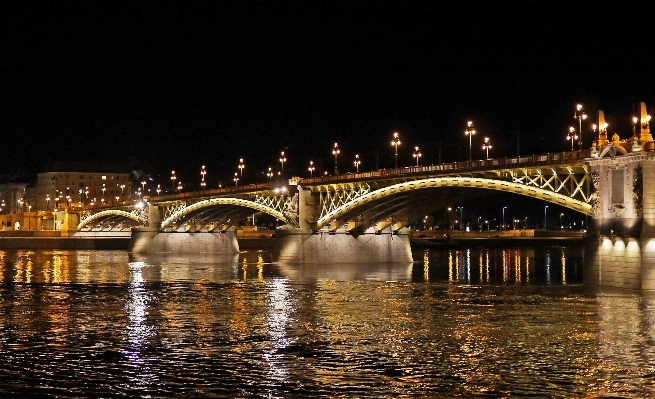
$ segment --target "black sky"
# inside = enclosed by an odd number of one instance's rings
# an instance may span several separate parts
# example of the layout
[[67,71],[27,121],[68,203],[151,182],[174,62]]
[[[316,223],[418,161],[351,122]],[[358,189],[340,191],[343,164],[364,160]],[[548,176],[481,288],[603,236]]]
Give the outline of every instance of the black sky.
[[626,2],[420,1],[63,1],[3,1],[0,7],[0,133],[3,141],[0,170],[36,173],[44,162],[58,160],[131,162],[155,174],[168,174],[172,168],[194,181],[203,163],[214,178],[226,178],[234,173],[240,157],[245,159],[250,180],[269,167],[279,168],[279,151],[285,150],[289,160],[285,168],[304,176],[310,158],[326,170],[332,170],[331,145],[340,143],[342,170],[347,170],[356,152],[363,158],[362,170],[393,166],[391,133],[401,133],[399,164],[411,164],[413,146],[421,146],[423,163],[437,163],[440,143],[443,162],[468,159],[468,141],[463,132],[466,120],[474,120],[479,134],[473,149],[474,157],[482,159],[481,138],[491,137],[494,156],[516,156],[518,131],[521,154],[567,150],[566,131],[572,125],[574,104],[582,102],[590,116],[603,109],[612,132],[629,137],[633,104],[644,100],[652,111],[655,102],[653,8],[647,1]]

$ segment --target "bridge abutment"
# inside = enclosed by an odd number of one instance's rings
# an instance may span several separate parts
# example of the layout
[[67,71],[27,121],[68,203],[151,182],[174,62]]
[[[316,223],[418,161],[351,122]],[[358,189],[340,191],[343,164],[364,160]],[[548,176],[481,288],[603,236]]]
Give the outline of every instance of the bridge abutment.
[[596,191],[593,209],[592,223],[589,227],[590,238],[587,244],[587,258],[585,262],[585,285],[640,290],[655,290],[655,153],[643,153],[612,158],[606,158],[590,161]]
[[337,234],[315,233],[310,230],[290,229],[280,229],[276,233],[274,252],[276,258],[279,262],[294,263],[364,263],[387,262],[412,262],[412,255],[410,245],[408,228],[399,230],[398,234],[387,232],[380,234],[365,234],[355,237],[351,235],[342,233]]

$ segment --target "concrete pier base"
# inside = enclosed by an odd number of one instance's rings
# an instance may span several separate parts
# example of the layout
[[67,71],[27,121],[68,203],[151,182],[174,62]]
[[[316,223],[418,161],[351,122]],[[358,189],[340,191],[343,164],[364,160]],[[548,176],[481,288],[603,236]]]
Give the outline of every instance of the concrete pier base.
[[277,230],[274,248],[274,258],[283,263],[356,263],[379,262],[412,262],[412,256],[408,230],[404,229],[397,234],[366,234],[355,237],[347,234],[337,234],[315,233],[306,230],[291,229],[287,230]]
[[588,239],[584,271],[584,285],[592,287],[607,287],[645,291],[655,291],[655,238],[636,238],[624,236],[600,236]]
[[172,253],[185,254],[194,253],[239,253],[239,248],[235,231],[229,230],[223,233],[199,232],[194,233],[186,232],[161,232],[157,229],[147,228],[133,228],[128,251],[137,254]]

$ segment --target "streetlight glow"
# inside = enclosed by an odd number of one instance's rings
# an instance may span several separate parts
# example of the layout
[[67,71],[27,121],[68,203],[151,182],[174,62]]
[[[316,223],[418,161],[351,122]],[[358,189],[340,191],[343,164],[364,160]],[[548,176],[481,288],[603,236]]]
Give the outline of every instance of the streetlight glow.
[[358,168],[361,163],[360,157],[357,153],[355,156],[354,166],[356,167],[356,173],[358,173]]
[[308,169],[310,172],[310,178],[313,177],[313,172],[315,169],[314,164],[312,160],[310,160]]
[[486,158],[488,161],[489,157],[489,151],[492,147],[489,137],[485,137],[484,140],[482,147],[483,150],[486,150]]
[[416,166],[419,166],[419,159],[422,155],[419,150],[419,147],[417,146],[415,146],[415,150],[413,154],[413,157],[416,158]]
[[582,131],[581,124],[582,120],[586,119],[587,115],[584,113],[583,106],[582,104],[577,104],[575,113],[574,114],[574,119],[578,119],[578,123],[579,131],[578,129],[579,140],[578,145],[579,143],[579,149],[582,149]]
[[398,148],[398,145],[402,144],[399,138],[399,134],[396,132],[394,132],[392,142],[391,140],[391,145],[395,146],[395,161],[394,168],[397,168]]
[[[572,125],[569,129],[569,132],[566,137],[567,141],[571,140],[571,146],[572,152],[574,149],[574,141],[578,139],[578,135],[576,134],[575,129]],[[595,126],[594,124],[594,128],[595,130]]]
[[469,141],[470,153],[469,161],[472,161],[472,136],[477,133],[476,132],[472,121],[467,121],[467,126],[465,130],[465,135],[469,137]]
[[340,152],[340,150],[338,146],[338,143],[335,142],[333,147],[333,151],[332,152],[335,158],[334,171],[335,175],[338,175],[338,155]]

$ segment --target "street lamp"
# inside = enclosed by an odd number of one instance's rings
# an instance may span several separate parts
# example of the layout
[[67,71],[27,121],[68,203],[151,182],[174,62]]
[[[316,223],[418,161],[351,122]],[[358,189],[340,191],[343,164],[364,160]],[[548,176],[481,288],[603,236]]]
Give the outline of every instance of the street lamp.
[[335,142],[333,147],[333,151],[332,152],[335,158],[334,171],[335,175],[338,175],[338,155],[340,152],[340,150],[338,146],[338,143]]
[[472,161],[472,137],[476,132],[472,121],[467,121],[467,126],[465,130],[465,135],[469,137],[470,157],[469,161]]
[[[121,191],[121,195],[125,194],[124,193],[124,190],[125,186],[123,183],[121,186],[120,184]],[[88,187],[86,187],[86,189],[85,193],[87,198],[88,198]]]
[[161,191],[161,188],[159,183],[157,186],[156,193],[157,191],[157,195],[159,195]]
[[[46,196],[46,210],[49,210],[50,195],[48,193]],[[1,206],[0,204],[0,208],[5,205],[3,203]]]
[[394,132],[392,142],[391,140],[391,145],[395,146],[395,164],[394,168],[397,168],[398,148],[398,144],[399,146],[401,143],[399,136],[397,132]]
[[504,227],[505,219],[505,209],[508,207],[506,206],[502,208],[502,223],[500,231],[502,231]]
[[457,208],[460,212],[460,230],[463,230],[463,207],[459,206],[461,207],[457,207]]
[[245,166],[243,158],[240,158],[238,167],[240,171],[240,178],[242,178],[242,173]]
[[200,171],[201,177],[201,184],[200,184],[203,189],[206,185],[205,178],[206,173],[205,165],[202,165],[201,168],[201,173]]
[[358,173],[358,168],[361,163],[360,157],[357,153],[355,156],[354,166],[356,167],[356,173]]
[[315,169],[313,162],[313,161],[310,160],[308,169],[310,172],[310,178],[313,177],[313,172]]
[[287,160],[287,157],[286,159],[285,154],[283,150],[281,153],[281,155],[279,160],[281,163],[281,171],[283,175],[284,169],[284,162],[288,161]]
[[144,196],[145,194],[145,188],[146,182],[145,180],[141,182],[143,188],[142,192],[143,190]]
[[544,230],[548,229],[547,228],[547,211],[548,205],[545,206],[544,215]]
[[272,169],[270,166],[268,169],[267,175],[269,179],[269,183],[270,185],[271,181],[273,174]]
[[238,186],[239,176],[238,178],[238,173],[235,172],[233,180],[234,180],[235,184],[235,186]]
[[174,169],[172,172],[171,179],[173,190],[175,190],[175,183],[176,177]]
[[419,148],[418,146],[415,146],[415,151],[414,149],[413,157],[416,158],[416,165],[418,168],[419,164],[419,158],[420,158],[422,154],[420,153]]
[[104,183],[103,182],[103,186],[101,190],[103,194],[103,199],[104,197],[104,196],[106,188]]
[[565,214],[561,213],[560,214],[559,220],[560,228],[561,229],[563,228],[562,221],[562,216]]
[[587,118],[587,116],[584,112],[582,104],[577,104],[575,113],[574,114],[574,119],[577,119],[578,121],[579,128],[578,132],[579,136],[579,149],[582,149],[582,133],[581,124],[582,120]]
[[492,147],[489,137],[485,137],[484,140],[484,142],[482,148],[484,150],[486,150],[486,158],[488,161],[489,157],[489,151]]
[[576,134],[575,129],[572,125],[569,129],[569,132],[566,137],[567,141],[571,140],[571,144],[572,152],[574,149],[574,141],[578,139],[578,135]]
[[183,188],[182,182],[180,180],[178,183],[177,189],[179,194],[180,192],[181,194],[181,192]]

